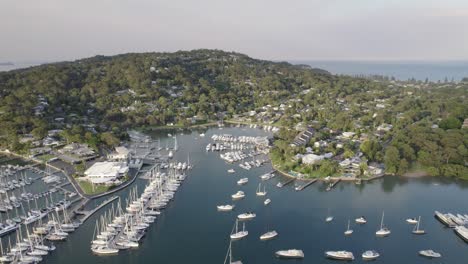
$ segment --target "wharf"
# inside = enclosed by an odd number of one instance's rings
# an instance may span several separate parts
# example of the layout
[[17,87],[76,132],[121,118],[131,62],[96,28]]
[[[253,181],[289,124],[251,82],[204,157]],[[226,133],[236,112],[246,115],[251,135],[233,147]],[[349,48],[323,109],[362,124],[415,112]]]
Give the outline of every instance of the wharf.
[[335,180],[331,183],[329,184],[326,190],[329,191],[337,185],[341,180],[342,179],[338,179],[336,180]]
[[[81,215],[85,216],[80,219],[81,223],[83,223],[87,220],[95,213],[105,206],[119,198],[119,196],[114,196],[104,201],[98,206],[95,208],[91,210],[86,211],[82,210],[76,210],[74,211],[76,215]],[[90,200],[85,200],[83,205],[81,205],[77,208],[83,207]]]
[[295,178],[290,178],[292,179],[289,179],[283,182],[279,182],[277,185],[278,188],[281,188],[293,182],[294,180],[295,182]]
[[301,191],[303,190],[317,181],[319,179],[313,179],[309,181],[308,181],[303,184],[296,187],[295,190],[297,191]]

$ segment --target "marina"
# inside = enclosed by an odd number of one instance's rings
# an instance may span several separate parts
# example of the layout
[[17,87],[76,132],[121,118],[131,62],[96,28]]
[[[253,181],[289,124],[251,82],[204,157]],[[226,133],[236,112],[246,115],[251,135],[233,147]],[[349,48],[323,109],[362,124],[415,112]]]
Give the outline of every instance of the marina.
[[[199,137],[200,132],[170,132],[177,135],[178,150],[173,152],[173,161],[161,161],[161,166],[154,166],[154,176],[149,175],[154,165],[146,165],[141,168],[141,173],[130,186],[106,197],[88,201],[74,197],[67,213],[71,218],[75,209],[79,218],[89,215],[76,231],[69,233],[64,242],[54,242],[56,249],[43,258],[45,263],[94,263],[99,262],[126,263],[130,262],[147,263],[183,263],[203,259],[204,263],[219,263],[225,259],[227,250],[231,260],[257,264],[285,263],[284,257],[299,257],[311,262],[332,263],[336,261],[324,257],[324,252],[335,250],[353,252],[356,259],[376,257],[378,262],[388,264],[401,262],[422,263],[430,260],[419,255],[418,251],[431,249],[440,254],[444,263],[457,263],[457,259],[466,258],[466,242],[455,232],[466,233],[464,228],[444,228],[434,216],[434,211],[438,209],[451,225],[456,222],[448,213],[460,220],[464,219],[464,205],[462,197],[468,188],[468,184],[437,178],[408,179],[388,176],[358,185],[348,182],[343,182],[333,188],[334,192],[326,192],[328,183],[317,180],[314,184],[304,181],[299,186],[309,185],[297,192],[296,186],[289,184],[281,188],[275,188],[278,184],[292,180],[272,171],[271,165],[267,163],[249,170],[237,170],[233,173],[227,172],[233,165],[220,158],[219,152],[206,152],[205,147],[211,140],[212,135],[220,133],[218,129],[203,131],[206,137]],[[177,178],[181,171],[175,174],[179,161],[187,160],[188,153],[193,169],[185,172],[186,177],[171,200],[163,206],[162,200],[148,194],[149,200],[141,205],[152,205],[153,217],[137,219],[144,215],[138,206],[150,182]],[[93,253],[90,247],[91,241],[96,240],[95,232],[116,219],[123,219],[123,226],[139,222],[146,232],[139,242],[120,239],[128,233],[124,228],[116,233],[111,240],[96,248],[100,254]],[[268,133],[257,129],[228,128],[223,128],[222,133],[241,136],[246,134],[259,135]],[[248,235],[231,243],[229,237],[236,219],[240,215],[251,220],[238,222],[238,232],[248,231]],[[409,225],[405,220],[408,216],[421,217],[422,225],[418,228],[429,233],[424,236],[416,236],[412,234],[416,224]],[[160,145],[165,146],[168,142],[169,150],[161,149],[162,157],[174,147],[174,138],[155,133],[152,138],[160,138]],[[381,225],[391,227],[392,234],[385,238],[377,238],[375,233]],[[58,184],[50,183],[48,189],[64,184],[62,188],[73,192],[73,187],[63,180]],[[63,199],[63,190],[55,187],[54,204]],[[441,198],[428,205],[421,205],[420,201],[434,196]],[[324,219],[330,208],[333,213],[333,221],[326,223]],[[2,239],[4,252],[9,250],[7,235]],[[242,192],[244,198],[233,201],[231,195]],[[249,179],[247,184],[240,186],[236,182],[243,178]],[[346,228],[355,231],[350,235],[342,235]],[[12,246],[16,243],[16,234],[11,233]],[[297,254],[288,254],[289,249],[296,249]],[[136,210],[129,218],[127,209]],[[101,205],[101,209],[91,214],[92,210]],[[46,184],[37,179],[33,184]],[[64,216],[60,213],[61,223],[65,223]],[[22,227],[23,238],[28,236]],[[273,201],[265,207],[265,200]],[[44,246],[49,247],[50,243],[45,240]],[[38,200],[40,208],[44,198]],[[62,229],[74,226],[62,225]],[[34,194],[44,191],[29,191]],[[256,195],[265,192],[265,197]],[[32,198],[31,207],[36,207]],[[275,230],[269,230],[268,226],[273,226]],[[154,178],[158,169],[160,174]],[[382,210],[385,214],[382,222]]]

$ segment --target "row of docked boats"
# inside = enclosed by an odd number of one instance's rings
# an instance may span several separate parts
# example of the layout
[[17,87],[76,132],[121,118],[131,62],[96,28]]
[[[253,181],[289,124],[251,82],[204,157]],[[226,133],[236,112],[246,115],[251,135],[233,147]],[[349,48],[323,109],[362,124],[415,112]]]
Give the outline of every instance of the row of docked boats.
[[230,142],[235,142],[253,144],[259,144],[259,142],[264,142],[262,141],[267,140],[267,137],[255,136],[234,136],[229,134],[225,134],[219,135],[216,134],[212,135],[211,139],[215,141]]
[[167,175],[156,170],[151,170],[147,172],[149,175],[149,182],[141,195],[137,199],[137,189],[135,188],[129,196],[125,210],[121,209],[120,204],[115,212],[111,213],[109,217],[104,216],[101,220],[96,222],[95,234],[95,238],[91,243],[91,251],[97,255],[106,255],[115,254],[122,250],[138,247],[140,241],[144,236],[146,231],[155,220],[160,213],[174,197],[176,192],[185,178],[185,174],[181,174],[178,170],[173,170]]
[[468,227],[467,229],[468,221],[468,214],[459,214],[455,215],[451,213],[442,213],[438,211],[435,211],[435,217],[443,224],[448,227],[453,228],[455,234],[459,236],[462,240],[468,243]]
[[[355,259],[353,252],[341,250],[339,251],[326,251],[325,254],[326,257],[331,259],[338,260],[351,261]],[[375,260],[380,257],[380,253],[374,250],[367,250],[361,254],[362,259],[367,261],[371,260]],[[423,257],[434,258],[439,258],[443,255],[430,249],[426,249],[428,250],[421,250],[417,253]]]

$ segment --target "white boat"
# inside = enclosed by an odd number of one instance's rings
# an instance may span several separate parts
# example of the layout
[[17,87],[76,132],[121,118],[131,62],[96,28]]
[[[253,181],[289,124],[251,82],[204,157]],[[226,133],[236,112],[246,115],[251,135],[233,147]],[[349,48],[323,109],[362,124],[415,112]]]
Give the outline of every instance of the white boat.
[[328,215],[325,219],[326,222],[330,222],[333,221],[334,217],[332,215],[331,217],[330,210],[329,208],[328,211]]
[[414,234],[421,235],[426,233],[425,231],[419,228],[420,227],[421,217],[419,216],[417,223],[415,226],[415,227],[412,232]]
[[206,134],[202,133],[198,136],[203,137],[205,137],[205,135]]
[[238,216],[239,221],[240,220],[250,220],[256,217],[256,214],[251,212],[246,213],[240,214]]
[[106,245],[102,246],[103,245],[93,245],[91,248],[91,249],[94,254],[101,255],[112,255],[117,254],[119,250],[114,248],[111,248]]
[[238,191],[238,192],[234,194],[231,196],[233,200],[234,199],[237,200],[237,199],[241,199],[245,197],[245,195],[243,191]]
[[384,213],[383,211],[381,222],[380,228],[377,232],[376,230],[376,236],[380,237],[384,237],[390,235],[391,231],[386,227],[384,227]]
[[271,231],[269,231],[261,235],[260,238],[261,241],[270,240],[274,238],[278,235],[277,231],[273,230]]
[[355,219],[355,222],[358,224],[366,224],[367,222],[367,220],[362,216],[360,217]]
[[304,254],[302,250],[294,249],[291,249],[287,250],[280,250],[275,252],[275,256],[281,258],[301,259],[304,258]]
[[458,226],[454,228],[454,232],[461,238],[466,242],[468,243],[468,228],[464,226]]
[[267,193],[264,185],[263,192],[261,189],[261,183],[259,183],[256,193],[257,196],[265,196]]
[[419,255],[430,258],[440,258],[441,256],[441,254],[432,250],[421,250],[420,252],[419,250]]
[[418,222],[419,221],[415,218],[410,218],[406,219],[406,222],[409,224],[417,224]]
[[364,260],[373,260],[377,259],[380,255],[377,251],[373,250],[368,250],[366,251],[362,254],[363,261]]
[[348,220],[348,224],[347,229],[344,233],[344,235],[348,236],[352,234],[353,232],[352,228],[351,230],[350,227],[350,220]]
[[217,205],[217,210],[220,211],[231,211],[233,210],[235,206],[233,205],[219,205],[218,207]]
[[237,181],[238,186],[239,185],[243,185],[248,183],[248,178],[243,178]]
[[226,172],[231,173],[235,173],[235,170],[234,169],[230,169]]
[[168,158],[173,158],[173,152],[171,151],[169,151],[168,156]]
[[264,205],[269,205],[267,204],[271,203],[271,199],[267,198],[269,199],[267,199],[264,201]]
[[243,227],[242,231],[239,231],[238,228],[238,220],[236,220],[235,227],[235,232],[230,235],[231,240],[239,240],[247,236],[248,235],[248,231],[245,230],[245,223],[243,223]]
[[328,251],[324,253],[327,258],[338,260],[354,260],[354,256],[352,252],[346,251]]

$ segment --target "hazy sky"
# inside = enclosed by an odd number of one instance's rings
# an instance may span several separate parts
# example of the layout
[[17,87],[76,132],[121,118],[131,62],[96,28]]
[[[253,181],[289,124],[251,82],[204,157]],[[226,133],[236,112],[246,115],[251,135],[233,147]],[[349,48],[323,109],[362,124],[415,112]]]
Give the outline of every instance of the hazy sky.
[[255,58],[292,60],[305,59],[329,59],[342,60],[355,59],[376,60],[383,59],[402,60],[439,60],[468,59],[468,0],[229,0],[17,0],[0,0],[0,61],[45,61],[68,60],[101,54],[106,55],[130,52],[187,50],[202,48],[214,48],[245,53]]

